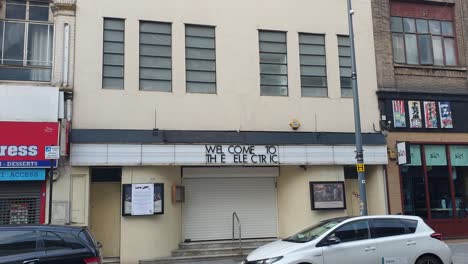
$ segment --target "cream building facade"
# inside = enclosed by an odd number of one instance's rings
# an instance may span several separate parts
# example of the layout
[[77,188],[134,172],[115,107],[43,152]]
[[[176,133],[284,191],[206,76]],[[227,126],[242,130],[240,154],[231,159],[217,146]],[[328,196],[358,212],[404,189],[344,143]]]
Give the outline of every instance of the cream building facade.
[[[119,257],[121,263],[135,263],[139,260],[169,256],[182,242],[231,239],[232,216],[235,211],[242,222],[244,238],[285,237],[324,218],[359,214],[358,184],[355,173],[353,109],[349,86],[349,47],[346,2],[339,0],[320,1],[234,1],[150,1],[80,0],[77,5],[75,84],[71,146],[71,191],[66,193],[71,197],[71,224],[89,226],[95,237],[102,242],[104,257]],[[355,5],[356,48],[365,149],[367,181],[370,214],[387,213],[386,179],[383,167],[387,162],[387,151],[384,136],[373,129],[379,121],[376,93],[376,77],[371,7],[369,1],[357,1]],[[152,196],[139,187],[149,189]],[[338,209],[320,210],[329,207]]]

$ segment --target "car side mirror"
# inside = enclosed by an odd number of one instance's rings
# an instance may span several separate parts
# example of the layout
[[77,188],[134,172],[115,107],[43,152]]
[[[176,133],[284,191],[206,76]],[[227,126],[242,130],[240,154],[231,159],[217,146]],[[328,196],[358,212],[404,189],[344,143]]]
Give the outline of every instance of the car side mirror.
[[97,244],[97,248],[100,249],[103,247],[101,243],[99,242],[95,243]]
[[341,243],[341,241],[339,237],[333,236],[331,236],[327,238],[327,241],[329,245],[333,245]]

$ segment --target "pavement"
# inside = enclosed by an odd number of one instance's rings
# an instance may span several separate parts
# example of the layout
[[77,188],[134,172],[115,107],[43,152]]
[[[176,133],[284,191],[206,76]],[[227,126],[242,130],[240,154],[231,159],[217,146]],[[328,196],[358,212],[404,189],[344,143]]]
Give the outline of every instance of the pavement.
[[454,264],[468,264],[468,242],[464,242],[460,243],[456,242],[451,243],[449,240],[448,243],[451,249],[453,254],[453,258]]
[[[462,241],[446,241],[449,245],[452,250],[454,264],[468,264],[468,242]],[[200,262],[188,262],[185,264],[239,264],[240,260],[230,259],[227,259],[223,260],[206,261]]]

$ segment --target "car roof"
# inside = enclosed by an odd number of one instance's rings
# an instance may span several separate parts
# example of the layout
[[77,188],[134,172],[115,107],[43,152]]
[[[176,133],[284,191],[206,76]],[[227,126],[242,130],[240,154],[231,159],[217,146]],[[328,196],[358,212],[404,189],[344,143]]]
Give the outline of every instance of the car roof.
[[50,225],[30,224],[22,224],[18,225],[12,224],[14,225],[0,225],[0,229],[31,229],[47,231],[73,231],[82,230],[86,227],[68,226]]
[[348,220],[369,219],[379,219],[383,218],[392,219],[402,219],[415,220],[420,221],[421,219],[421,218],[417,216],[403,215],[370,215],[368,216],[359,216],[349,217]]

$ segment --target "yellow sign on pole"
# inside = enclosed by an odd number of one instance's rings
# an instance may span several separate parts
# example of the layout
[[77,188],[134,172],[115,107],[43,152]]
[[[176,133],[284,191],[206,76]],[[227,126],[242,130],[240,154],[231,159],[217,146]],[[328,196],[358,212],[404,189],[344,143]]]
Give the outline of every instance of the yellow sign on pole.
[[357,170],[357,172],[365,172],[365,164],[356,164]]

